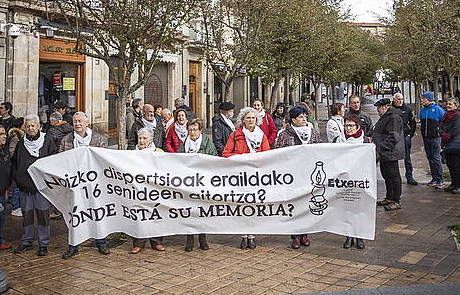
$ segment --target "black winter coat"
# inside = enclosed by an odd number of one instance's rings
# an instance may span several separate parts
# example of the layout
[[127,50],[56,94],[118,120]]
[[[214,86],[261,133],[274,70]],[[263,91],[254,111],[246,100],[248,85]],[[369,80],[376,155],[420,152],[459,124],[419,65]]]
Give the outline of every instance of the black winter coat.
[[372,127],[373,125],[372,120],[369,115],[365,113],[360,109],[359,111],[355,111],[350,108],[350,109],[347,110],[345,114],[345,118],[348,118],[349,115],[354,115],[359,116],[361,129],[363,130],[366,137],[371,137],[372,135]]
[[409,136],[413,137],[415,133],[416,129],[416,122],[412,110],[408,105],[404,104],[400,107],[398,107],[393,105],[394,108],[400,110],[403,121],[403,128],[404,136]]
[[6,145],[0,148],[0,172],[1,170],[0,177],[0,195],[4,195],[6,191],[10,185],[12,176],[11,169],[11,165],[10,156],[8,150],[7,145]]
[[233,131],[225,122],[221,114],[218,114],[213,117],[212,122],[212,136],[213,142],[215,146],[219,156],[221,156],[230,135]]
[[11,160],[13,168],[13,177],[17,185],[21,191],[34,193],[38,191],[27,170],[34,162],[40,158],[43,158],[57,153],[58,151],[57,147],[56,147],[52,138],[46,135],[43,146],[39,152],[39,158],[34,157],[29,154],[24,145],[24,139],[20,140],[13,155]]
[[46,135],[52,138],[58,150],[59,150],[60,145],[63,137],[70,133],[74,130],[72,126],[68,123],[64,121],[64,124],[56,126],[50,126],[50,127],[47,132]]
[[[136,119],[131,129],[130,136],[128,140],[128,149],[133,151],[138,143],[138,139],[137,132],[141,129],[145,127],[143,122],[142,119]],[[155,129],[153,138],[153,142],[157,148],[163,149],[164,147],[165,135],[165,130],[163,124],[157,124]]]
[[372,134],[372,139],[376,146],[377,153],[381,162],[394,161],[404,159],[405,155],[405,149],[403,129],[403,120],[399,111],[391,107],[378,121],[375,125]]

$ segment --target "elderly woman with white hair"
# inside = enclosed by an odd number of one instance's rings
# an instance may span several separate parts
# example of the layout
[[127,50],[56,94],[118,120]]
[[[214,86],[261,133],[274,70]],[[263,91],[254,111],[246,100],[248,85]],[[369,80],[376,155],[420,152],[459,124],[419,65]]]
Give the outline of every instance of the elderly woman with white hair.
[[[250,107],[247,107],[240,110],[240,112],[237,118],[237,123],[240,127],[230,134],[226,145],[222,153],[222,157],[230,157],[239,154],[263,152],[264,151],[270,150],[270,145],[268,140],[264,133],[257,124],[258,112],[254,109]],[[255,237],[254,235],[243,235],[240,247],[242,249],[256,249]]]
[[[156,147],[153,141],[154,139],[154,134],[151,128],[144,127],[138,130],[137,133],[137,145],[135,146],[135,150],[149,150],[153,152],[163,152],[163,150]],[[152,249],[159,251],[165,251],[165,248],[162,243],[163,237],[139,238],[132,237],[133,246],[130,252],[132,254],[137,254],[141,252],[144,247],[145,249],[145,243],[149,240]]]
[[27,115],[24,119],[25,136],[19,142],[12,157],[13,175],[20,192],[20,201],[22,209],[23,219],[23,233],[20,245],[13,251],[18,254],[33,249],[33,242],[35,239],[35,226],[37,223],[38,241],[38,256],[46,256],[48,252],[48,246],[50,238],[50,227],[49,222],[50,208],[50,204],[38,190],[27,170],[37,160],[56,153],[57,149],[52,139],[40,131],[40,121],[38,115]]

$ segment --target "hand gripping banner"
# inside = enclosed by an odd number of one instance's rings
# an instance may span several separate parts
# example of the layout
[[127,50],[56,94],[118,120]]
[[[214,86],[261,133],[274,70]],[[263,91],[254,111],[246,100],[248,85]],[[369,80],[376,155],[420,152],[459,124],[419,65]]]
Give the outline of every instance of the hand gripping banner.
[[69,244],[76,245],[90,238],[103,238],[114,232],[123,232],[131,236],[140,238],[181,234],[296,234],[320,232],[324,231],[338,234],[374,240],[377,190],[375,149],[373,144],[316,144],[290,147],[254,154],[237,155],[228,159],[201,154],[186,154],[156,153],[150,150],[128,151],[83,147],[38,160],[28,170],[40,192],[62,213],[69,230]]

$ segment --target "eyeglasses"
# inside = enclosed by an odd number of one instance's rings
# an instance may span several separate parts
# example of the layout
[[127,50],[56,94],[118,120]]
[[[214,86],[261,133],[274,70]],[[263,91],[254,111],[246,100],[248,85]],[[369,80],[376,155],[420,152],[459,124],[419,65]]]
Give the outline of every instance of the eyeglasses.
[[197,132],[201,130],[197,128],[192,128],[194,129],[191,128],[187,130],[189,131],[187,132]]
[[345,124],[345,127],[348,128],[353,128],[357,126],[356,124]]

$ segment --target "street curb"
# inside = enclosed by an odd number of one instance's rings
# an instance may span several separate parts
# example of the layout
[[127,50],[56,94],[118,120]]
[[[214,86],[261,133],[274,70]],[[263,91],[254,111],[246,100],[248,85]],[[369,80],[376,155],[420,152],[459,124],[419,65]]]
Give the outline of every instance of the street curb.
[[460,253],[460,247],[459,236],[458,238],[455,231],[451,229],[450,231],[456,245],[457,251],[459,251]]

